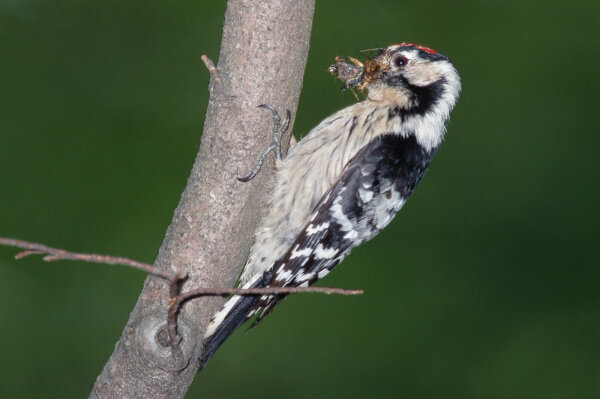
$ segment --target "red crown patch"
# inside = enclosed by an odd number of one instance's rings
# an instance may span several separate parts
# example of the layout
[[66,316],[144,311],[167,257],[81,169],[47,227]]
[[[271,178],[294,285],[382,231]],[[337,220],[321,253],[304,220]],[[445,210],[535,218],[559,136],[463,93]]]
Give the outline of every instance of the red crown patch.
[[429,54],[438,54],[438,52],[434,50],[421,45],[416,44],[412,43],[402,43],[398,46],[404,47],[402,46],[412,46],[417,48]]

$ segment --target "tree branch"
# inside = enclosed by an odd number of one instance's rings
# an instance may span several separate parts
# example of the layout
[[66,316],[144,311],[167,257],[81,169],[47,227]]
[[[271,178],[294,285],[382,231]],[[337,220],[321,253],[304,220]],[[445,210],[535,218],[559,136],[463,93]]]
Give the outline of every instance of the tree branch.
[[126,258],[106,255],[76,253],[47,246],[43,244],[30,242],[11,238],[0,237],[0,245],[11,246],[27,250],[15,255],[15,259],[21,259],[27,256],[37,254],[48,254],[42,258],[44,261],[69,260],[74,260],[115,265],[122,265],[134,268],[170,280],[176,277],[173,273],[169,273],[159,269],[154,268],[152,265]]
[[211,76],[215,81],[216,83],[221,84],[221,81],[219,73],[212,60],[205,55],[201,55],[201,59],[205,65],[209,72]]
[[350,290],[326,287],[276,287],[241,289],[237,288],[202,288],[180,293],[181,283],[187,279],[187,275],[166,272],[155,268],[151,265],[127,258],[105,255],[76,253],[62,249],[53,248],[43,244],[30,242],[11,238],[0,237],[0,245],[15,247],[27,250],[14,255],[16,260],[21,259],[27,256],[36,254],[40,255],[47,254],[42,259],[46,261],[65,260],[74,260],[97,263],[128,266],[163,278],[169,282],[169,299],[167,311],[167,317],[168,341],[175,364],[185,362],[180,346],[181,338],[177,333],[177,314],[182,304],[190,299],[205,296],[240,295],[264,295],[281,294],[285,295],[299,293],[316,293],[350,295],[357,295],[362,294],[363,290]]
[[[266,103],[280,110],[296,110],[307,56],[315,0],[281,0],[274,2],[259,0],[228,0],[217,72],[222,84],[214,84],[216,74],[212,73],[210,97],[200,148],[186,186],[153,266],[166,272],[188,273],[183,287],[231,287],[236,280],[252,242],[252,234],[258,221],[261,195],[270,173],[270,162],[265,162],[263,171],[250,183],[239,183],[235,177],[250,169],[255,157],[268,142],[271,121],[270,114],[258,111],[257,105]],[[182,341],[183,362],[173,362],[165,332],[169,285],[163,279],[149,276],[111,357],[93,386],[90,398],[118,398],[129,397],[158,398],[183,398],[196,372],[203,348],[202,335],[211,317],[224,302],[224,298],[214,296],[186,302],[181,307],[177,324]]]

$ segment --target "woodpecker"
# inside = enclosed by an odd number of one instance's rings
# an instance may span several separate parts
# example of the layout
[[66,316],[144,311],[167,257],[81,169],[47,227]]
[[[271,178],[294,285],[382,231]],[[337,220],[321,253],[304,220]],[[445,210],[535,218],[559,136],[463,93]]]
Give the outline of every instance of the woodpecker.
[[[278,149],[280,136],[287,127],[289,116],[282,125],[278,114],[272,107],[262,105],[274,114],[273,144],[266,150],[276,149],[276,168],[270,184],[264,214],[255,235],[255,242],[239,280],[239,288],[282,287],[307,287],[325,276],[350,253],[352,249],[372,238],[388,224],[404,204],[424,175],[445,134],[447,120],[459,96],[461,78],[448,58],[429,48],[411,43],[400,43],[382,49],[373,57],[362,62],[350,57],[352,65],[338,57],[329,70],[348,86],[366,92],[366,98],[331,115],[314,128],[282,158]],[[264,295],[260,296],[232,296],[213,318],[205,333],[205,348],[199,365],[203,367],[229,335],[246,320],[258,314],[253,326],[264,318],[286,295]],[[266,152],[262,152],[258,165],[244,181],[251,179],[258,171]]]

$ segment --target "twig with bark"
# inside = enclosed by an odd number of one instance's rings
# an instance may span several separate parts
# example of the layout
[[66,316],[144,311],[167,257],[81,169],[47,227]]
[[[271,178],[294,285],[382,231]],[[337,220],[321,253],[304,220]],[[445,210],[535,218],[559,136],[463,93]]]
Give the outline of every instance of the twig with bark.
[[0,245],[26,249],[13,257],[18,260],[31,255],[43,255],[43,261],[70,260],[106,264],[128,266],[162,278],[169,281],[169,302],[167,310],[167,325],[170,347],[175,361],[180,361],[182,354],[179,344],[181,340],[177,333],[177,314],[182,304],[191,299],[206,296],[249,295],[260,295],[308,293],[317,293],[347,295],[355,295],[362,294],[363,290],[353,290],[325,287],[276,287],[247,289],[233,288],[200,288],[180,293],[181,284],[188,276],[177,273],[171,273],[156,269],[152,265],[127,258],[107,255],[77,253],[48,246],[44,244],[10,238],[0,237]]
[[173,279],[175,275],[165,271],[156,269],[152,265],[127,258],[106,255],[77,253],[61,249],[50,247],[44,244],[31,242],[10,238],[0,237],[0,245],[9,246],[24,249],[26,250],[18,253],[14,256],[17,260],[34,254],[43,255],[43,261],[69,260],[116,265],[121,265],[131,267],[163,278],[169,280]]
[[214,64],[212,60],[207,56],[205,55],[201,55],[201,59],[205,65],[213,79],[219,84],[221,84],[221,79],[217,69]]

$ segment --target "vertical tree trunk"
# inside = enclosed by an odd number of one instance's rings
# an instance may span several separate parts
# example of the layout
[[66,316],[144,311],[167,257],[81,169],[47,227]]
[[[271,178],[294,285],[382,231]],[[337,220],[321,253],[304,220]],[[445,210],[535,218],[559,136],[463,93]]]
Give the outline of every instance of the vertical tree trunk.
[[[271,114],[256,107],[264,102],[283,112],[289,108],[295,115],[307,56],[315,0],[228,0],[218,66],[221,82],[211,79],[211,93],[200,148],[185,189],[155,261],[155,267],[188,273],[189,277],[184,286],[184,290],[200,287],[230,287],[235,283],[252,241],[252,234],[258,221],[261,195],[270,174],[271,161],[265,162],[264,169],[251,183],[239,183],[236,178],[250,171],[257,155],[270,141]],[[195,299],[183,305],[178,321],[185,363],[174,364],[165,337],[157,333],[165,323],[168,298],[168,287],[164,280],[149,276],[111,357],[93,386],[90,398],[182,398],[196,373],[203,345],[202,336],[209,319],[225,300],[218,297]]]

